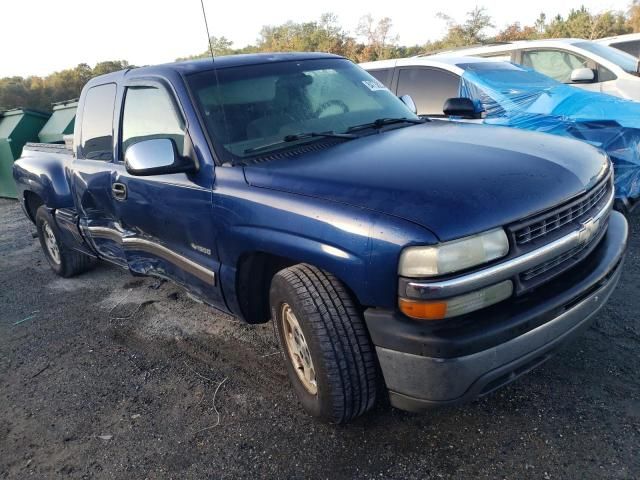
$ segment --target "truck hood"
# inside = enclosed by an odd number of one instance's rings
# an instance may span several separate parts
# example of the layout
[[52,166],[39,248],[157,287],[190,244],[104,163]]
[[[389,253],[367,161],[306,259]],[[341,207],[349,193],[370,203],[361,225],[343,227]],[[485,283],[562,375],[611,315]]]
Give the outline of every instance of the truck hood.
[[584,191],[594,184],[603,174],[608,162],[606,155],[583,142],[550,135],[498,127],[436,121],[425,124],[396,129],[345,142],[332,147],[311,152],[273,155],[278,158],[244,167],[246,179],[250,185],[330,200],[369,209],[408,220],[429,229],[442,241],[463,237],[516,221],[559,204]]

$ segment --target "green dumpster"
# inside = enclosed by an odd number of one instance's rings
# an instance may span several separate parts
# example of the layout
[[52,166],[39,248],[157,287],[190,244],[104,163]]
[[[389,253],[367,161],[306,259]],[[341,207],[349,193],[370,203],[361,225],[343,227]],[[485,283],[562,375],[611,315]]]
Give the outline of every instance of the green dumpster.
[[70,101],[62,102],[53,104],[53,113],[38,135],[41,143],[64,143],[64,135],[72,134],[74,130],[75,117],[78,103],[75,99]]
[[50,115],[42,112],[25,109],[16,109],[3,112],[0,116],[0,197],[17,198],[17,193],[12,174],[12,169],[14,161],[20,157],[22,149],[27,142],[34,141],[38,141],[38,133],[43,127]]

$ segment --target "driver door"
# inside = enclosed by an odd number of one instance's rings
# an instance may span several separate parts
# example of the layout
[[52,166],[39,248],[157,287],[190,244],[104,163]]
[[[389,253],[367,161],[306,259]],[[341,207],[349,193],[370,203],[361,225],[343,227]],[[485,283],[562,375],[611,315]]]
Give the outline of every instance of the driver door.
[[[168,278],[182,285],[215,306],[223,306],[220,287],[217,279],[219,264],[215,247],[212,214],[212,198],[213,168],[202,164],[192,146],[184,114],[171,90],[160,82],[134,82],[125,88],[119,132],[121,157],[115,163],[114,183],[120,186],[123,192],[115,208],[118,222],[123,231],[123,240],[127,264],[132,272]],[[175,173],[140,176],[127,171],[125,161],[128,149],[137,144],[154,139],[168,139],[173,142],[178,155],[189,159],[200,167],[195,173]],[[143,161],[153,168],[154,157]]]

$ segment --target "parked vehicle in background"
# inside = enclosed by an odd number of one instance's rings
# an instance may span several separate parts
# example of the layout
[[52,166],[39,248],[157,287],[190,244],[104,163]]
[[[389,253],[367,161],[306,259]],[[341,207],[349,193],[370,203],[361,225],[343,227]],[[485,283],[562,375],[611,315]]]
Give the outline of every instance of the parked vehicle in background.
[[616,173],[615,177],[617,208],[628,213],[640,200],[640,103],[595,92],[580,90],[556,81],[531,69],[506,62],[474,57],[448,57],[439,55],[430,57],[420,57],[364,63],[363,67],[398,95],[410,95],[415,101],[418,115],[435,118],[442,117],[541,132],[583,140],[606,151],[612,160]]
[[80,96],[72,151],[60,145],[27,147],[14,169],[21,204],[36,227],[45,256],[56,273],[67,278],[88,269],[98,258],[120,265],[135,275],[152,275],[173,280],[207,303],[253,323],[276,321],[290,382],[306,412],[332,422],[346,422],[371,409],[377,397],[380,371],[393,405],[411,411],[459,403],[485,395],[540,365],[561,345],[590,324],[615,287],[620,277],[628,229],[625,217],[613,210],[612,170],[606,155],[583,142],[510,129],[421,120],[373,77],[349,61],[331,54],[242,55],[128,70],[91,79]]
[[476,56],[498,60],[508,60],[531,68],[560,82],[572,85],[587,90],[599,92],[634,100],[640,100],[640,82],[638,58],[604,44],[582,39],[552,39],[548,40],[519,41],[467,48],[438,53],[437,55],[450,56]]
[[616,36],[596,40],[596,42],[622,51],[635,57],[640,59],[640,33],[629,34]]

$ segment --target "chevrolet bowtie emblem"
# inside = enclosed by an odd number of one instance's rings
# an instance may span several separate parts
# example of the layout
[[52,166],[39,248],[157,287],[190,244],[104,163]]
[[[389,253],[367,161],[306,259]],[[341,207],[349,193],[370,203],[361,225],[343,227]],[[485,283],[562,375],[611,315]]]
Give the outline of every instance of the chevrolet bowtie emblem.
[[596,235],[599,230],[600,224],[600,219],[591,218],[582,224],[582,228],[579,232],[579,244],[583,245],[588,243]]

